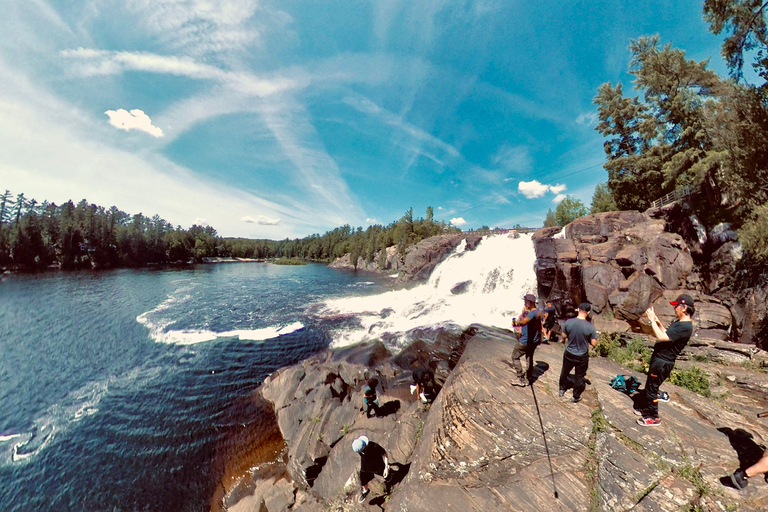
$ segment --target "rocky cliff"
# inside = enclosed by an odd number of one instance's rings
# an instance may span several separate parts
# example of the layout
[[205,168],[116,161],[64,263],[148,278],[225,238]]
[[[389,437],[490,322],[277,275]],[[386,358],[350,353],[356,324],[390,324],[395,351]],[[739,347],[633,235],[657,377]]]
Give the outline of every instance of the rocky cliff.
[[[566,510],[765,510],[768,505],[768,486],[759,479],[742,492],[731,488],[726,478],[735,468],[754,460],[768,440],[768,419],[758,420],[755,413],[768,407],[768,374],[739,367],[711,365],[710,371],[721,376],[717,401],[665,383],[672,400],[661,406],[662,426],[657,429],[637,426],[630,397],[611,388],[608,381],[619,373],[644,377],[599,356],[590,361],[588,388],[581,403],[574,404],[556,393],[563,348],[559,345],[544,345],[537,350],[534,386],[522,388],[510,385],[514,374],[508,359],[513,341],[509,331],[473,326],[460,338],[443,338],[436,344],[415,343],[393,358],[379,342],[330,352],[276,372],[265,382],[257,395],[271,402],[286,448],[265,477],[246,476],[229,489],[221,504],[230,511],[311,511],[382,510],[411,511]],[[383,446],[398,465],[390,489],[377,479],[365,504],[357,504],[359,458],[351,449],[351,442],[361,433]],[[441,389],[434,403],[425,407],[407,391],[414,364],[433,366]],[[367,418],[359,411],[365,379],[376,374],[384,384],[383,417]]]
[[[535,233],[536,269],[540,296],[552,299],[563,316],[573,310],[580,301],[588,301],[593,305],[594,321],[599,330],[618,332],[651,332],[641,315],[652,304],[660,314],[665,312],[664,305],[682,292],[690,293],[697,302],[695,319],[697,339],[728,340],[768,347],[768,328],[764,319],[768,311],[768,283],[757,283],[753,286],[737,285],[742,277],[737,274],[740,251],[734,233],[722,227],[707,232],[695,229],[695,218],[686,217],[684,212],[671,208],[666,210],[611,212],[582,217],[563,228],[547,228]],[[687,234],[687,238],[671,229]]]

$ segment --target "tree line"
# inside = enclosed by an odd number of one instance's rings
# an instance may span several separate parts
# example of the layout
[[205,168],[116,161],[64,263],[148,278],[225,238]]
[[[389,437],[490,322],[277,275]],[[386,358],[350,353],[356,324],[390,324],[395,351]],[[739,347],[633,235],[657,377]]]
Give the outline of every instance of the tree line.
[[431,236],[460,230],[442,221],[434,221],[432,207],[427,208],[426,218],[414,219],[412,207],[400,219],[386,226],[373,225],[364,230],[346,225],[320,235],[316,234],[301,239],[269,240],[219,237],[214,227],[194,225],[188,229],[173,225],[156,215],[148,217],[140,213],[131,215],[114,206],[107,208],[82,200],[76,204],[71,200],[61,205],[44,201],[40,204],[34,199],[27,199],[22,192],[14,197],[7,189],[0,197],[0,267],[13,267],[29,270],[55,266],[63,269],[135,267],[156,264],[200,262],[205,258],[223,257],[264,259],[279,258],[297,258],[305,260],[327,262],[350,252],[354,262],[361,256],[366,262],[372,261],[376,253],[390,246],[396,246],[401,253],[409,246]]

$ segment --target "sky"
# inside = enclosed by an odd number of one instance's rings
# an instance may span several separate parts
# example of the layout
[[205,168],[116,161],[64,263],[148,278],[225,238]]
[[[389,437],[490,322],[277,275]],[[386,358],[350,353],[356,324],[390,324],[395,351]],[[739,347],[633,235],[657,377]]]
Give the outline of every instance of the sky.
[[175,226],[210,225],[222,236],[277,239],[302,237],[343,226],[389,225],[412,207],[417,219],[433,206],[435,218],[465,229],[542,225],[547,212],[568,194],[589,206],[596,183],[607,181],[602,137],[594,129],[597,117],[593,99],[600,84],[621,82],[632,95],[628,41],[653,33],[725,76],[720,50],[722,37],[710,34],[701,14],[702,0],[341,0],[4,0],[0,22],[0,189],[59,204],[84,199],[107,208],[113,205],[130,214],[159,215]]

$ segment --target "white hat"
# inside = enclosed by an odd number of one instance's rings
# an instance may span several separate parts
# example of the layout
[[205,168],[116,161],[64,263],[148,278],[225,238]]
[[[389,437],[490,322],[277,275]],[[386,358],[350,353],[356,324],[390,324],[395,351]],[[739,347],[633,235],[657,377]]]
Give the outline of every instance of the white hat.
[[355,453],[359,453],[368,445],[369,439],[365,435],[361,435],[356,439],[352,442],[352,448]]

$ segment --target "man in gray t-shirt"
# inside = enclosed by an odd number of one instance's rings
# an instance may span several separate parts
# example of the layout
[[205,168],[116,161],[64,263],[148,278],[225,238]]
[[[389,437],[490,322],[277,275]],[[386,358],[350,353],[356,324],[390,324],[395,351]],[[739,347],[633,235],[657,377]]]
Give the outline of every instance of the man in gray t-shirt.
[[567,320],[562,331],[567,339],[566,349],[563,356],[563,363],[559,381],[559,396],[563,397],[567,387],[569,374],[575,367],[575,380],[571,402],[576,403],[581,400],[581,396],[585,388],[584,379],[589,365],[589,347],[597,345],[597,334],[594,325],[586,319],[591,310],[591,304],[584,302],[579,305],[577,317]]

